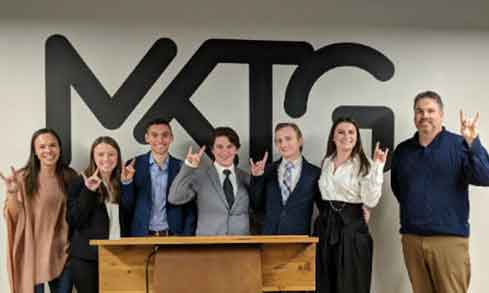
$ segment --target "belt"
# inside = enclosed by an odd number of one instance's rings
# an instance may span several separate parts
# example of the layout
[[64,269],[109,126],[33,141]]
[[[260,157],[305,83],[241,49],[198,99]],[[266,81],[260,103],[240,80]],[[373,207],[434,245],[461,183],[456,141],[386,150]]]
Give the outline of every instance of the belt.
[[169,231],[167,228],[166,230],[154,231],[150,230],[148,231],[150,236],[169,236],[170,234],[169,235]]

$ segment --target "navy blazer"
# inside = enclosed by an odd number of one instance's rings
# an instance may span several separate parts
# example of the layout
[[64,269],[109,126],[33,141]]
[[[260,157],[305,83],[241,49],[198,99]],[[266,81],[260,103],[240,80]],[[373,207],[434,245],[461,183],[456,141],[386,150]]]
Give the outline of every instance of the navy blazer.
[[[105,204],[100,199],[99,194],[88,189],[85,185],[82,177],[78,176],[68,185],[68,197],[66,218],[71,230],[70,256],[93,261],[98,260],[97,247],[89,245],[89,240],[94,239],[109,239],[109,219]],[[121,233],[121,237],[126,237],[128,233],[128,223],[126,222],[127,212],[123,207],[119,206],[119,217]]]
[[320,194],[318,182],[321,172],[320,168],[307,162],[303,157],[300,177],[295,187],[292,191],[284,205],[282,200],[281,189],[278,180],[278,169],[282,159],[276,161],[266,167],[264,174],[260,176],[252,176],[251,183],[250,198],[252,207],[258,210],[264,212],[264,218],[261,233],[267,235],[311,235],[311,219],[313,211],[314,201],[320,200]]
[[[131,183],[127,185],[122,184],[121,204],[131,213],[130,236],[145,236],[149,235],[149,224],[152,207],[152,187],[149,160],[151,152],[136,157],[135,166],[136,171],[133,179]],[[167,198],[166,205],[167,220],[169,227],[169,231],[171,235],[181,235],[190,236],[195,234],[196,218],[196,210],[194,201],[188,203],[184,205],[174,205],[169,203]],[[168,197],[170,187],[175,177],[178,173],[183,162],[169,155],[168,176],[168,181],[166,193]]]

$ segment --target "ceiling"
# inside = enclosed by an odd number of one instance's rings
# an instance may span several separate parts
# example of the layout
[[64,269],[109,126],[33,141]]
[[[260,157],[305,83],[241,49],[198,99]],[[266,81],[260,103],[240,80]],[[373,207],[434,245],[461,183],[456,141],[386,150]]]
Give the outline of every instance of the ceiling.
[[250,0],[244,1],[222,0],[181,0],[177,1],[153,0],[86,0],[82,1],[68,0],[20,0],[14,1],[2,0],[0,7],[0,22],[23,21],[60,21],[117,23],[121,18],[130,23],[155,23],[191,26],[235,26],[258,25],[287,27],[302,26],[350,26],[440,28],[489,29],[489,1],[479,0],[475,1],[433,0],[341,0],[324,1],[292,0]]

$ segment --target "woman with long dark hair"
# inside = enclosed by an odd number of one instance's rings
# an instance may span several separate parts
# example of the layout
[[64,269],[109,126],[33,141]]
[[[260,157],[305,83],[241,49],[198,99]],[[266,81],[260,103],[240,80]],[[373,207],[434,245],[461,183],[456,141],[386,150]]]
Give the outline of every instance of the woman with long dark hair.
[[65,219],[66,212],[67,184],[76,174],[73,170],[64,164],[61,158],[62,154],[61,142],[57,134],[51,129],[44,128],[38,130],[32,135],[29,158],[25,166],[18,171],[11,167],[11,175],[0,175],[5,184],[7,194],[4,209],[4,216],[7,224],[8,250],[8,267],[11,289],[15,293],[36,292],[44,293],[44,283],[49,282],[50,292],[63,293],[71,292],[73,286],[68,259],[69,239],[68,241],[69,227]]
[[98,261],[97,248],[88,244],[90,239],[117,239],[126,235],[127,227],[125,223],[126,218],[124,210],[119,206],[120,192],[120,180],[122,168],[121,154],[119,146],[113,138],[107,136],[103,136],[96,139],[91,146],[89,165],[83,173],[70,184],[69,193],[67,219],[73,231],[70,254],[75,287],[78,293],[90,293],[99,292],[98,285]]
[[340,118],[335,121],[330,131],[326,154],[323,160],[319,187],[322,199],[318,202],[319,214],[315,224],[315,234],[319,236],[317,255],[317,293],[369,293],[370,289],[373,244],[362,210],[363,205],[372,208],[378,203],[381,195],[383,179],[383,169],[389,150],[381,151],[377,142],[372,162],[363,151],[358,125],[352,118]]

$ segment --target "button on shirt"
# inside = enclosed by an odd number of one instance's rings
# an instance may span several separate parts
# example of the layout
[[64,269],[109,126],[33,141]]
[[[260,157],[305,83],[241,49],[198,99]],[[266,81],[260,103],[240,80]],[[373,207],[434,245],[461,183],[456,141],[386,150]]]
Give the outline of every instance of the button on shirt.
[[330,155],[324,162],[319,182],[319,186],[322,199],[327,200],[339,201],[351,203],[362,203],[369,207],[376,206],[381,196],[383,180],[383,170],[384,164],[370,161],[371,165],[369,173],[365,176],[359,175],[360,164],[360,160],[358,156],[345,162],[334,171],[334,159]]
[[152,203],[152,207],[150,220],[149,225],[149,230],[156,231],[160,231],[167,230],[169,226],[168,225],[166,208],[167,198],[168,174],[169,158],[167,157],[163,163],[162,167],[159,166],[151,155],[149,159],[149,164],[151,179],[152,191],[151,189]]
[[228,168],[222,166],[216,162],[214,162],[214,166],[216,169],[217,173],[218,173],[221,185],[222,186],[226,177],[223,172],[226,168],[227,169],[231,172],[229,176],[229,179],[233,187],[233,193],[235,197],[237,193],[237,182],[234,165],[230,167],[226,167]]

